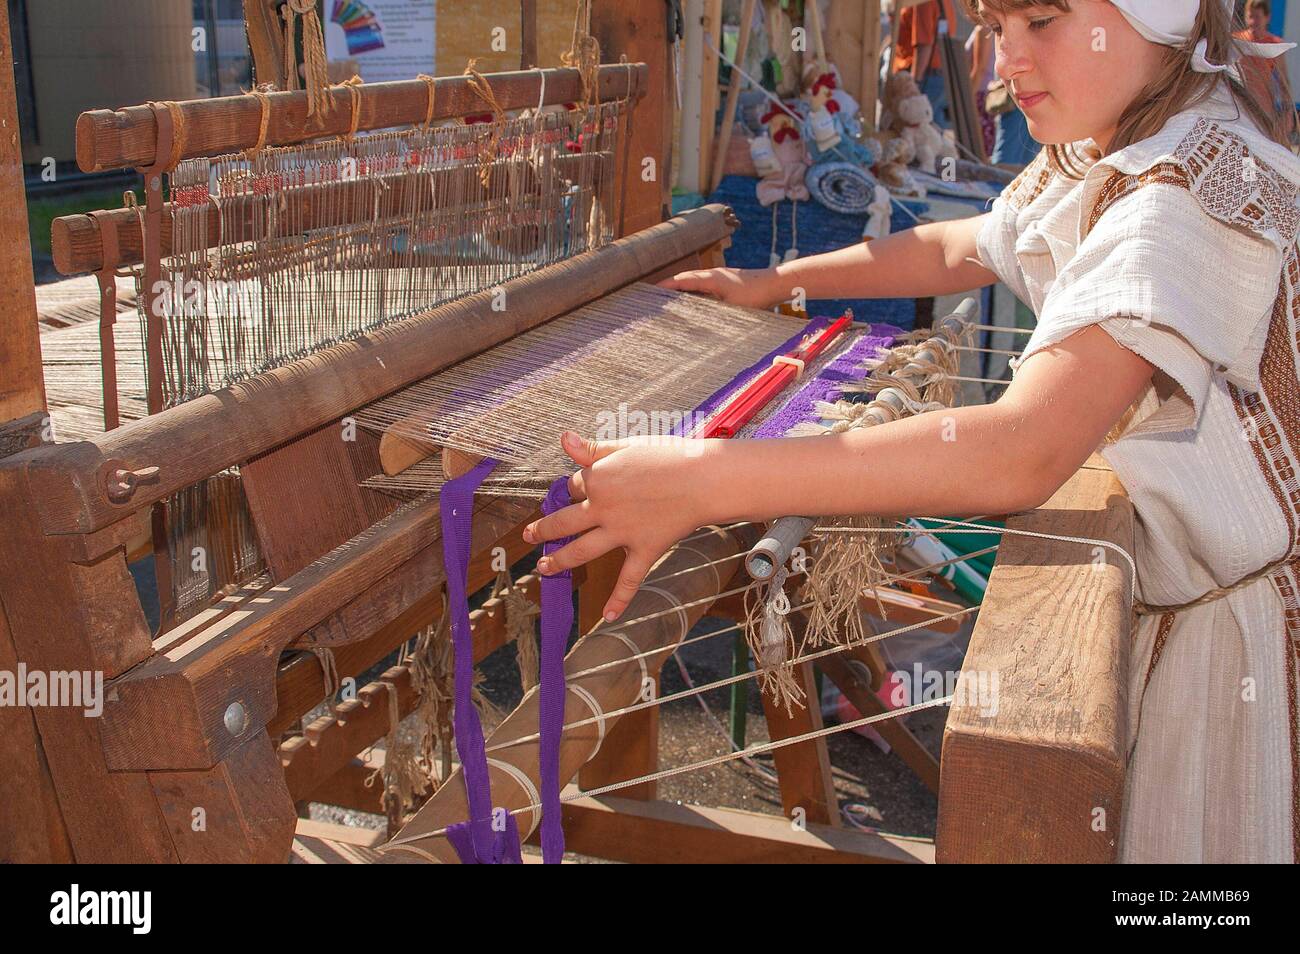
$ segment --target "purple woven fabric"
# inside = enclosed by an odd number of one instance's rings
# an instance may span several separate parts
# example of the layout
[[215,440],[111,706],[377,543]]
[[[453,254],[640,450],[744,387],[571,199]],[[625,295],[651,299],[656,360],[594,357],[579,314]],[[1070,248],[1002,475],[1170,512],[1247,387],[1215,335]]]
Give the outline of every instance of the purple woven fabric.
[[504,831],[493,831],[490,782],[482,727],[472,698],[473,676],[473,650],[468,607],[467,578],[471,544],[471,526],[474,492],[499,462],[488,457],[471,471],[444,484],[440,494],[440,515],[442,528],[444,561],[454,656],[454,700],[453,725],[469,812],[468,820],[449,829],[448,837],[463,863],[504,863],[520,861],[518,828],[513,816],[509,816]]
[[[560,747],[564,723],[566,692],[564,656],[573,622],[572,573],[567,570],[542,577],[540,585],[541,611],[541,636],[539,676],[539,792],[542,805],[541,840],[544,864],[560,864],[564,851],[560,796]],[[548,515],[569,505],[568,477],[560,477],[553,482],[541,506],[542,514]],[[550,555],[569,542],[572,536],[544,543],[543,554]]]
[[823,367],[816,375],[809,378],[797,392],[755,430],[751,437],[755,439],[782,437],[798,424],[813,419],[815,402],[829,400],[844,384],[862,379],[864,363],[879,351],[889,347],[901,330],[888,325],[873,325],[870,332],[862,334],[845,351]]
[[693,414],[687,415],[675,427],[672,434],[680,437],[684,424],[704,420],[716,410],[735,390],[739,386],[770,366],[774,358],[787,353],[797,346],[806,335],[817,332],[828,325],[832,319],[823,317],[811,319],[787,340],[747,368],[739,372],[726,384],[716,391],[696,408]]

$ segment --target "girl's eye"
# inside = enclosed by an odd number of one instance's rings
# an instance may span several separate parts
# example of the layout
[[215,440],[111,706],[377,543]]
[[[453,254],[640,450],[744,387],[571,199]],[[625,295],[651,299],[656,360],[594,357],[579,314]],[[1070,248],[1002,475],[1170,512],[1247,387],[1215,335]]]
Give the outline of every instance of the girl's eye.
[[1037,20],[1032,20],[1030,23],[1030,28],[1036,30],[1042,30],[1055,21],[1056,17],[1049,17]]

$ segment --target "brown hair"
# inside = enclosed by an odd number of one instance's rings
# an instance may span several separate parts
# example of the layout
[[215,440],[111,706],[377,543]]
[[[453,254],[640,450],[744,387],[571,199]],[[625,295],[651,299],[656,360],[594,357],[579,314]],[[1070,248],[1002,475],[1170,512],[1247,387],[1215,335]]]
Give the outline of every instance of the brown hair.
[[1272,13],[1271,5],[1269,0],[1247,0],[1245,7],[1245,13],[1253,12],[1256,8],[1263,11],[1265,15],[1271,17]]
[[[1185,48],[1165,47],[1161,68],[1155,78],[1121,114],[1109,151],[1114,152],[1157,133],[1175,115],[1206,100],[1220,81],[1227,83],[1235,102],[1250,115],[1264,132],[1279,143],[1287,146],[1290,132],[1296,126],[1294,105],[1279,115],[1270,103],[1261,103],[1239,82],[1226,74],[1198,73],[1191,68],[1191,51],[1202,38],[1207,42],[1206,58],[1213,63],[1225,63],[1235,43],[1230,17],[1221,0],[1202,0],[1191,38]],[[962,0],[967,13],[977,23],[987,23],[983,11],[990,9],[1003,13],[1038,6],[1054,7],[1064,12],[1070,12],[1070,0]],[[1050,144],[1045,147],[1052,166],[1064,176],[1079,178],[1084,170],[1083,159],[1071,144]],[[1283,88],[1286,103],[1292,103],[1290,91]],[[1285,85],[1285,80],[1279,72],[1278,80]]]

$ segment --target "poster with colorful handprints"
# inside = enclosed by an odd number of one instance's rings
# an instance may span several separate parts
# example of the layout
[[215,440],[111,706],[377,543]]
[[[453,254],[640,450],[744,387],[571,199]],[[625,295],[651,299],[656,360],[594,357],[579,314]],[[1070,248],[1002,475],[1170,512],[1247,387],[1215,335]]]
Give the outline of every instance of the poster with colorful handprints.
[[435,70],[435,4],[429,0],[326,0],[327,20],[325,27],[326,51],[330,61],[351,60],[357,62],[359,75],[367,82],[409,79],[420,73],[434,74]]

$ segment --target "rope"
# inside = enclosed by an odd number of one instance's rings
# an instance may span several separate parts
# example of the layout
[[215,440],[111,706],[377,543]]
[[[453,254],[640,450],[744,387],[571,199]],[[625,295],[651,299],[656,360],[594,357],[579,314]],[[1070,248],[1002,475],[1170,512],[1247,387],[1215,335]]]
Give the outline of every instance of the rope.
[[257,99],[259,106],[259,129],[256,143],[249,149],[244,150],[243,155],[250,160],[260,153],[265,145],[269,126],[270,110],[270,99],[266,92],[258,89],[252,89],[247,93]]
[[432,75],[421,73],[416,77],[427,85],[427,96],[426,115],[423,123],[422,128],[426,129],[430,128],[433,118],[435,103],[436,79]]
[[361,100],[361,92],[360,88],[364,82],[358,74],[340,84],[350,92],[351,108],[349,131],[343,137],[346,142],[352,142],[355,138],[359,127]]

